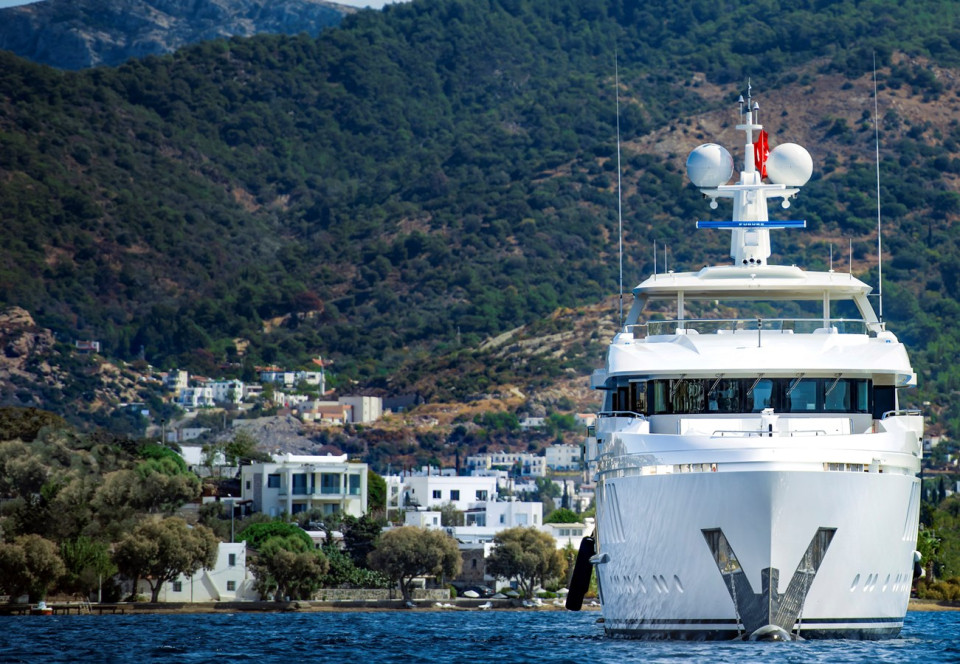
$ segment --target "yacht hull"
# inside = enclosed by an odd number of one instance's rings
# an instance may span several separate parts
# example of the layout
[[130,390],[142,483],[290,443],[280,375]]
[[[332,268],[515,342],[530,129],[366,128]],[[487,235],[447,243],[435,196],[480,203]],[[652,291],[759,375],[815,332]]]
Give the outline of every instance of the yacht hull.
[[606,634],[619,637],[725,639],[789,634],[806,638],[891,638],[900,632],[909,599],[919,512],[919,480],[909,474],[822,471],[771,469],[617,476],[615,471],[600,479],[596,562]]

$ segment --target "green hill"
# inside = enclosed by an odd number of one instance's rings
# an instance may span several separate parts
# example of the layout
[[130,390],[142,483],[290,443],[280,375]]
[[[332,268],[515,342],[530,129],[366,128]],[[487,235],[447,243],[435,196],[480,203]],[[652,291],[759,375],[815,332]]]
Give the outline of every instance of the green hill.
[[600,361],[595,340],[577,338],[565,353],[521,363],[477,348],[483,340],[525,324],[545,333],[564,328],[554,312],[598,303],[617,291],[616,105],[613,62],[619,63],[627,286],[651,269],[653,241],[669,246],[671,266],[694,267],[726,255],[727,238],[689,232],[706,207],[682,174],[686,152],[733,125],[736,99],[750,79],[776,139],[803,141],[815,156],[815,177],[794,208],[811,222],[809,232],[776,238],[780,258],[809,267],[826,267],[831,242],[841,255],[852,242],[855,271],[875,284],[875,176],[870,73],[875,52],[879,66],[885,239],[885,318],[913,349],[923,391],[952,429],[960,427],[953,359],[960,337],[948,323],[959,313],[960,260],[956,245],[958,146],[954,76],[960,57],[959,6],[948,2],[873,2],[724,3],[678,0],[650,3],[579,0],[420,1],[357,14],[318,37],[261,37],[209,42],[121,66],[65,74],[0,53],[0,303],[24,307],[62,339],[99,339],[106,354],[215,375],[227,370],[247,376],[258,363],[302,364],[318,354],[335,359],[339,378],[400,391],[414,386],[460,397],[498,380],[540,387],[569,368],[579,375]]

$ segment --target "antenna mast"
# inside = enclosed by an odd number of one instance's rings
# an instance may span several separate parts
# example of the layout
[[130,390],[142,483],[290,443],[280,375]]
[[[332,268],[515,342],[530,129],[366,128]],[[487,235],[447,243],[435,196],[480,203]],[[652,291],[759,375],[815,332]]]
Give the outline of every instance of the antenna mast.
[[615,51],[615,76],[616,98],[616,118],[617,140],[617,182],[618,204],[618,232],[619,254],[619,328],[623,328],[623,237],[621,172],[620,139],[619,110],[619,88],[618,65],[618,55]]
[[878,291],[879,307],[878,316],[881,323],[883,322],[882,275],[882,239],[881,216],[880,181],[879,140],[879,125],[877,91],[877,82],[876,55],[874,51],[873,58],[873,71],[875,114],[875,150],[876,172],[877,210],[877,225],[878,235],[877,239],[878,255]]

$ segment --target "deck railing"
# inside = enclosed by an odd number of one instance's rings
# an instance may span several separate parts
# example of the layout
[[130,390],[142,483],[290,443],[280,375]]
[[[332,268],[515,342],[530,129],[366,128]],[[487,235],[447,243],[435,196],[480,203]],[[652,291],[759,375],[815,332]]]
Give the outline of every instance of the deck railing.
[[764,318],[655,320],[627,326],[626,330],[638,338],[660,335],[689,334],[728,334],[747,331],[775,334],[869,334],[868,323],[862,319],[834,318],[826,319],[822,318]]

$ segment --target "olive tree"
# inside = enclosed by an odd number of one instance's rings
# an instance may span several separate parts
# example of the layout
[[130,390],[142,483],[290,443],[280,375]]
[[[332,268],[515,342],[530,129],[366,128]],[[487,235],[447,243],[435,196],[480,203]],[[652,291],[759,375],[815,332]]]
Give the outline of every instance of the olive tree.
[[65,571],[65,567],[58,553],[56,544],[38,535],[32,534],[16,538],[12,543],[0,543],[0,590],[14,598],[27,594],[31,603],[45,598],[47,591],[56,584]]
[[461,571],[461,557],[456,541],[443,531],[410,526],[405,526],[384,532],[374,550],[368,555],[368,562],[371,568],[381,572],[398,585],[405,601],[410,601],[413,580],[417,577],[444,575],[450,577],[456,577]]
[[329,565],[323,553],[304,543],[302,539],[294,535],[271,537],[262,543],[252,558],[250,566],[257,580],[257,588],[261,596],[265,598],[272,594],[275,600],[279,601],[286,597],[294,599],[310,599],[315,591],[320,588]]
[[549,579],[560,577],[565,574],[566,564],[562,552],[557,550],[555,538],[533,527],[516,527],[501,531],[494,538],[495,547],[486,562],[486,570],[494,576],[508,580],[515,579],[523,596],[530,599],[537,585],[542,585]]
[[163,583],[174,580],[181,574],[190,576],[202,568],[210,569],[215,565],[219,541],[211,530],[201,525],[190,528],[183,519],[177,517],[159,518],[153,517],[141,523],[118,543],[114,552],[114,561],[120,571],[134,580],[134,593],[139,579],[146,579],[151,586],[151,602],[158,602]]

